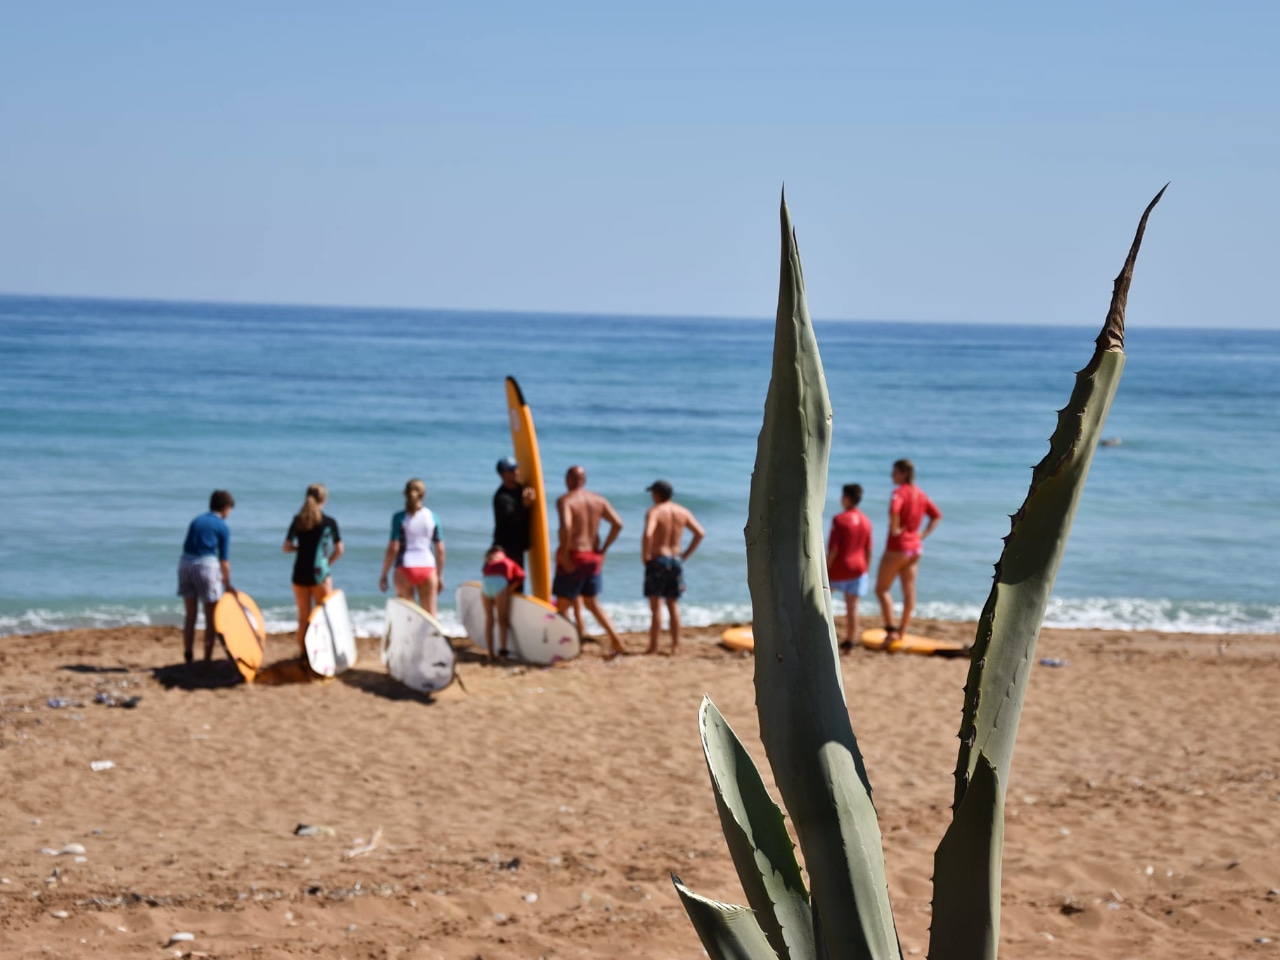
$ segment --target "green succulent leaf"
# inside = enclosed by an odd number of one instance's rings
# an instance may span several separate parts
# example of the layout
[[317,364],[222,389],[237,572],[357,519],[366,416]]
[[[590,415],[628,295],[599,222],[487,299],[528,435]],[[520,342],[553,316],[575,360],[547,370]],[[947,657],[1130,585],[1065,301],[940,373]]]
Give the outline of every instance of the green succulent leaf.
[[748,907],[726,904],[692,893],[673,873],[672,880],[690,919],[711,960],[779,960],[753,913]]
[[[1033,470],[1030,488],[1023,506],[1012,517],[1011,529],[995,571],[993,587],[980,618],[966,685],[953,806],[956,817],[937,853],[934,898],[935,917],[964,919],[965,929],[987,929],[981,950],[954,952],[955,928],[935,926],[930,955],[936,958],[977,957],[994,960],[997,948],[1000,901],[999,869],[1003,838],[1002,828],[988,831],[991,848],[984,854],[965,848],[974,838],[961,835],[1001,815],[1019,721],[1041,626],[1085,481],[1124,366],[1124,317],[1132,274],[1150,212],[1163,195],[1163,188],[1144,210],[1125,263],[1115,281],[1110,307],[1089,363],[1078,373],[1070,401],[1060,412],[1048,453]],[[967,873],[951,861],[959,855],[971,859]],[[983,765],[992,767],[994,794],[989,790]],[[985,891],[985,903],[981,899],[974,890]]]
[[[1004,798],[997,772],[985,755],[979,754],[969,788],[935,853],[934,874],[935,898],[931,922],[929,957],[933,960],[987,960],[997,955],[1000,915],[1001,860],[1004,825]],[[949,896],[939,899],[935,891],[948,890]]]
[[831,427],[831,410],[819,353],[807,307],[800,259],[784,196],[780,211],[782,250],[772,373],[751,487],[746,543],[755,641],[755,681],[762,740],[779,789],[794,825],[810,880],[813,909],[821,915],[822,936],[829,958],[896,958],[901,956],[889,902],[879,827],[863,762],[849,719],[839,674],[838,653],[826,572],[823,520]]
[[754,762],[719,710],[705,697],[700,712],[700,726],[704,750],[725,838],[750,906],[754,909],[760,925],[781,960],[815,960],[813,923],[808,896],[782,813],[769,794]]

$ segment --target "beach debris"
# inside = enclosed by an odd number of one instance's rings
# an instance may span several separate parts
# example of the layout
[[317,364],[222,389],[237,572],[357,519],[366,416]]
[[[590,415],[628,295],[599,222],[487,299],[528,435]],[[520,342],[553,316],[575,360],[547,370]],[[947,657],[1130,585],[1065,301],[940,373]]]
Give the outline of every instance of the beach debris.
[[1069,666],[1069,661],[1063,658],[1047,657],[1043,657],[1038,660],[1039,665],[1052,668],[1059,668]]
[[90,767],[93,772],[100,772],[112,769],[116,766],[115,762],[111,760],[100,760],[90,762]]
[[1258,937],[1253,941],[1258,944],[1267,944],[1271,942],[1271,938],[1267,937]]
[[175,932],[168,938],[168,944],[172,945],[176,943],[191,942],[195,940],[195,935],[190,932]]
[[64,910],[55,910],[50,912],[51,916],[58,919],[66,919],[69,917],[69,913]]
[[352,859],[373,852],[379,845],[382,839],[383,831],[382,827],[377,827],[368,843],[362,843],[358,840],[356,841],[357,845],[343,853],[343,859]]
[[95,702],[108,707],[118,707],[128,709],[132,709],[137,706],[141,699],[141,695],[119,698],[109,692],[103,691],[99,691],[94,698]]
[[42,848],[40,852],[45,855],[57,856],[72,855],[82,855],[86,853],[86,849],[83,845],[76,843],[69,843],[60,849],[46,848]]
[[1085,912],[1086,908],[1084,904],[1077,898],[1073,896],[1069,896],[1064,899],[1060,909],[1060,913],[1067,916]]
[[336,836],[336,830],[331,827],[320,825],[310,825],[299,823],[293,831],[294,835],[303,837],[326,836],[331,837]]
[[75,708],[85,706],[82,702],[67,698],[55,697],[51,697],[46,700],[47,706],[52,709]]
[[536,903],[538,899],[538,894],[535,892],[531,892],[525,894],[522,898],[525,903],[530,904]]

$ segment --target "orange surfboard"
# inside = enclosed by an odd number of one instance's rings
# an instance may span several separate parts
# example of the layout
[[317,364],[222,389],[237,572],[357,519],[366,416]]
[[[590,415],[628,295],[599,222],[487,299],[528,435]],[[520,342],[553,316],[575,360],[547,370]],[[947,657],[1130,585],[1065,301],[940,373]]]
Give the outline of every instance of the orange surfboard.
[[952,641],[937,640],[904,633],[887,646],[885,644],[887,633],[884,628],[873,628],[863,631],[860,638],[861,646],[871,650],[892,653],[906,653],[929,656],[954,657],[968,656],[969,646]]
[[754,639],[752,627],[748,625],[728,628],[722,633],[721,644],[727,649],[735,651],[754,651]]
[[229,657],[236,665],[247,682],[252,683],[261,667],[264,659],[265,625],[260,611],[254,600],[246,593],[229,588],[216,605],[214,611],[214,627]]
[[552,577],[550,538],[545,486],[538,444],[531,411],[516,380],[512,377],[506,377],[506,392],[509,411],[509,421],[516,461],[519,465],[518,475],[522,483],[535,491],[536,499],[529,512],[530,521],[526,592],[539,600],[550,602]]

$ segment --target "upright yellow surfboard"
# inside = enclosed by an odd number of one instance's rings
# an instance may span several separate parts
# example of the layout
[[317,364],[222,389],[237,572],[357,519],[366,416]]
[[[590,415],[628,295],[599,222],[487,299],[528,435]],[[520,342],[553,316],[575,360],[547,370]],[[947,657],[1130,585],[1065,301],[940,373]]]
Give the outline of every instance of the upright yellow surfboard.
[[526,593],[541,600],[550,601],[552,575],[547,503],[542,468],[532,415],[515,378],[509,377],[505,380],[512,440],[521,482],[535,491],[536,499],[530,510],[529,548],[527,556]]

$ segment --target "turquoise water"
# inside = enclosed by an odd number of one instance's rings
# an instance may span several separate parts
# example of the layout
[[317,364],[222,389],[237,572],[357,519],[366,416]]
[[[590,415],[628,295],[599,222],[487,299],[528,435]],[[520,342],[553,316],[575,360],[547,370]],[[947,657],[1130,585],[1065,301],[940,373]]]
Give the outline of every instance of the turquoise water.
[[[422,476],[448,542],[447,585],[475,576],[490,532],[495,459],[510,452],[502,378],[516,375],[534,411],[552,498],[568,465],[583,463],[591,486],[611,498],[627,525],[606,569],[604,602],[624,626],[645,623],[639,540],[648,482],[664,476],[707,527],[708,540],[688,565],[687,617],[695,623],[750,619],[741,528],[770,360],[772,324],[766,321],[502,314],[10,298],[0,307],[0,634],[94,625],[179,622],[174,570],[187,523],[217,486],[233,490],[232,581],[255,596],[278,628],[291,626],[290,564],[279,545],[309,482],[325,482],[348,549],[334,573],[364,631],[377,631],[382,601],[376,585],[390,520],[406,478]],[[1106,431],[1123,443],[1098,452],[1047,622],[1065,625],[1280,633],[1274,547],[1280,536],[1280,332],[1151,330],[1132,316],[1128,367]],[[880,546],[894,458],[914,458],[920,483],[946,514],[922,561],[922,614],[971,619],[987,595],[993,561],[1078,368],[1089,359],[1094,331],[1084,328],[817,322],[835,416],[830,505],[844,482],[862,482]]]

